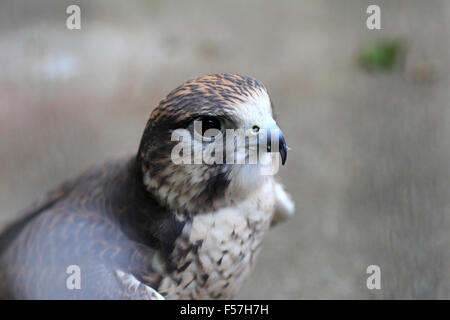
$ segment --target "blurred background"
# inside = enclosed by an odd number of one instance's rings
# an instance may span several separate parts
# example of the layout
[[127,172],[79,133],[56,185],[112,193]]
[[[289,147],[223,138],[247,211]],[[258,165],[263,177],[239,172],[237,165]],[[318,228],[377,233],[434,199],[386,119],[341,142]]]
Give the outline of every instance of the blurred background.
[[[278,226],[268,235],[256,268],[238,297],[256,299],[321,299],[450,298],[450,82],[450,1],[351,1],[164,1],[160,0],[132,1],[1,1],[0,8],[0,227],[18,217],[18,212],[47,191],[85,168],[136,150],[147,119],[153,107],[172,89],[186,80],[201,75],[222,72],[238,73],[255,77],[265,84],[275,105],[278,121],[291,148],[287,164],[278,174],[296,203],[296,216],[288,223]],[[370,3],[381,7],[381,30],[368,30],[366,9]],[[81,30],[68,30],[66,8],[73,3],[81,7]],[[381,290],[368,290],[366,267],[377,264],[381,269]]]

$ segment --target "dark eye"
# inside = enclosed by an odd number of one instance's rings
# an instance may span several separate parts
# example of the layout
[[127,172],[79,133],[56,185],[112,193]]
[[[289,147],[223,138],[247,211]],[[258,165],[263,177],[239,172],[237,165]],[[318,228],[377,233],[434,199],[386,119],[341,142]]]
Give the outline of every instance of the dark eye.
[[205,117],[201,119],[202,123],[202,134],[203,136],[205,132],[210,129],[214,129],[221,130],[221,125],[220,121],[216,118],[212,117]]

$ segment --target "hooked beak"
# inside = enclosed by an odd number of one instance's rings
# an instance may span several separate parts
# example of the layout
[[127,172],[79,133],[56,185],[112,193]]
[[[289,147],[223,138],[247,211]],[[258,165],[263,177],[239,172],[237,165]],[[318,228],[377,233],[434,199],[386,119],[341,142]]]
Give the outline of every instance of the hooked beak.
[[[278,129],[278,142],[279,152],[281,157],[282,163],[282,165],[284,165],[287,159],[287,147],[285,139],[280,129]],[[268,152],[272,152],[271,130],[267,130],[267,150]]]

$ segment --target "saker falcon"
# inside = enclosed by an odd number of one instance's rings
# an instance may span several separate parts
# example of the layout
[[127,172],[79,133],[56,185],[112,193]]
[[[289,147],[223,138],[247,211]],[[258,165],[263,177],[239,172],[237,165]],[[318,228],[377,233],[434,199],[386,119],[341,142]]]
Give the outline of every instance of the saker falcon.
[[[0,236],[0,297],[10,299],[206,299],[233,298],[254,264],[266,231],[275,223],[293,214],[295,206],[273,175],[261,174],[260,163],[206,163],[178,164],[173,161],[173,148],[178,142],[172,139],[173,132],[180,129],[191,137],[204,134],[206,129],[215,129],[227,135],[227,129],[240,129],[256,136],[268,129],[278,129],[278,149],[274,150],[270,140],[265,145],[270,156],[269,167],[278,159],[275,152],[279,152],[283,165],[287,156],[287,147],[284,138],[273,117],[270,97],[262,83],[252,78],[233,74],[219,74],[205,76],[190,80],[175,89],[153,109],[147,124],[137,154],[106,163],[97,168],[90,169],[51,192],[24,212],[23,218],[9,226]],[[265,139],[235,141],[233,150],[226,149],[223,155],[234,157],[240,150],[247,159],[250,150],[262,146]],[[68,287],[69,268],[74,266],[79,270],[79,287]],[[215,139],[205,140],[192,149],[206,150],[216,143]],[[196,120],[201,123],[202,131],[197,132],[193,124]]]

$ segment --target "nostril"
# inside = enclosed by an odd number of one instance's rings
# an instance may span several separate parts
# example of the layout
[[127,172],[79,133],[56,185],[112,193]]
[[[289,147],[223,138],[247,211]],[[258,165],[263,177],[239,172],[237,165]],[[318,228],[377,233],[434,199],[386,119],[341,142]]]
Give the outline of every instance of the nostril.
[[252,131],[255,133],[258,133],[260,129],[259,126],[255,125],[252,127]]

